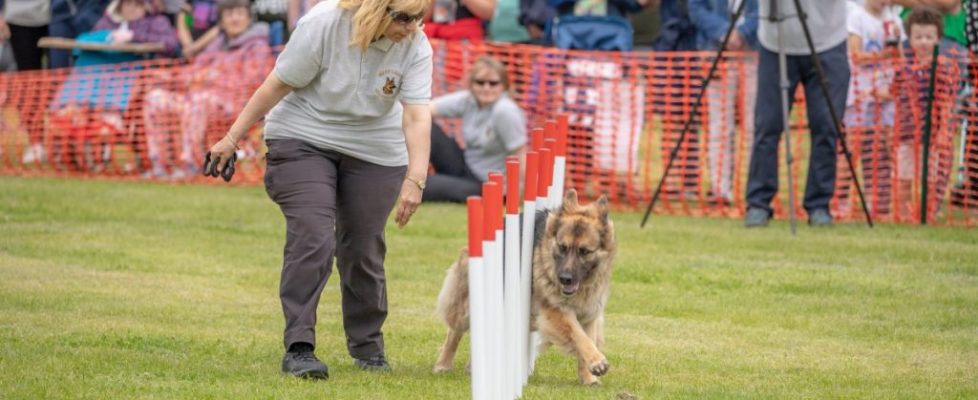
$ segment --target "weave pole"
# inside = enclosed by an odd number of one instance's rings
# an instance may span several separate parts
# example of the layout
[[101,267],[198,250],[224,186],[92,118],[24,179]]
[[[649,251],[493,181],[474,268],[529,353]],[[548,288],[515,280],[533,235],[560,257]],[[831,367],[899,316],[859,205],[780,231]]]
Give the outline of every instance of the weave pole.
[[469,197],[467,201],[468,215],[468,242],[469,264],[468,275],[470,328],[471,380],[472,400],[489,400],[487,383],[486,346],[485,347],[487,322],[485,318],[485,295],[483,291],[484,274],[485,270],[483,260],[483,222],[484,216],[483,203],[481,197]]
[[540,154],[535,151],[531,151],[526,154],[526,161],[524,185],[524,195],[522,240],[521,267],[520,265],[522,302],[521,317],[522,326],[521,331],[521,381],[524,386],[527,382],[532,369],[530,362],[531,358],[531,329],[530,331],[532,264],[537,192],[539,168],[540,164]]
[[[518,157],[507,157],[505,173],[491,172],[482,187],[482,197],[468,198],[470,265],[469,269],[471,350],[472,398],[480,400],[515,399],[522,397],[522,390],[533,370],[539,338],[531,330],[532,267],[536,211],[560,203],[563,183],[562,170],[567,158],[557,161],[562,141],[566,143],[566,127],[561,129],[558,122],[549,121],[547,129],[534,129],[533,137],[538,146],[526,153],[526,166],[522,169]],[[524,183],[522,225],[519,210],[521,169],[525,172]]]
[[[548,140],[544,140],[544,147],[539,150],[541,160],[540,160],[537,190],[538,200],[538,205],[540,209],[547,209],[552,208],[552,201],[547,194],[553,179],[553,171],[555,157],[553,150],[545,145]],[[535,365],[535,361],[538,355],[540,339],[538,332],[531,332],[528,347],[528,365],[529,373],[532,374]],[[552,138],[548,142],[555,143]]]
[[498,350],[501,344],[496,342],[500,335],[490,334],[502,323],[499,304],[498,300],[501,294],[501,282],[498,289],[496,279],[500,272],[501,258],[501,247],[498,243],[496,221],[497,209],[501,209],[501,203],[497,199],[501,198],[502,189],[500,184],[494,181],[490,177],[490,181],[483,183],[483,246],[484,268],[481,281],[476,284],[482,286],[483,313],[487,323],[484,328],[485,338],[483,342],[483,350],[487,354],[483,368],[486,372],[486,394],[489,399],[500,399],[502,395],[499,384],[501,373],[502,356]]
[[521,286],[519,281],[520,275],[521,249],[519,205],[520,169],[520,162],[518,157],[507,157],[506,166],[506,188],[505,241],[503,277],[504,312],[505,345],[502,350],[506,353],[506,362],[503,370],[506,374],[505,385],[509,392],[507,398],[516,398],[520,396],[522,384],[521,369],[521,349],[520,330],[523,325],[520,321]]
[[503,221],[504,211],[503,206],[504,176],[498,172],[490,172],[489,181],[495,184],[491,192],[486,194],[486,198],[492,203],[492,214],[491,218],[494,237],[493,248],[493,268],[488,269],[489,275],[487,282],[489,289],[489,295],[487,299],[489,306],[490,318],[495,328],[490,340],[494,372],[492,384],[497,399],[506,399],[508,392],[506,385],[505,321],[503,276],[504,258],[504,230]]

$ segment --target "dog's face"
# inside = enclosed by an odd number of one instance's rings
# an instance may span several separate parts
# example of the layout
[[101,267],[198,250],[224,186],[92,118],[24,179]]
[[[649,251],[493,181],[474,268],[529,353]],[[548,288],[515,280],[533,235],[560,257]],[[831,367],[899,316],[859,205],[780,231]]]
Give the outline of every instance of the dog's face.
[[562,208],[553,215],[548,231],[551,242],[554,265],[552,279],[557,285],[564,296],[573,296],[579,290],[581,283],[585,281],[599,268],[608,264],[611,249],[613,245],[613,234],[608,217],[608,203],[606,198],[602,197],[596,202],[582,207],[578,202],[576,191],[570,189],[565,196]]

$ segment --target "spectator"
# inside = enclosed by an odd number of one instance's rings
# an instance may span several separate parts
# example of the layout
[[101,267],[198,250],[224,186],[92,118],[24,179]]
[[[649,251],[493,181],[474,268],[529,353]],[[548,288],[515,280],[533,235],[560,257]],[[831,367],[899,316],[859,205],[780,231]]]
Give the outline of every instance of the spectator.
[[395,222],[403,227],[420,205],[428,164],[431,119],[429,107],[432,75],[432,49],[425,35],[417,34],[428,0],[395,0],[388,2],[353,0],[329,0],[319,3],[302,18],[272,71],[248,102],[225,137],[212,146],[209,154],[222,169],[249,128],[270,110],[265,123],[265,137],[268,148],[265,176],[266,190],[285,216],[287,231],[280,294],[285,319],[283,373],[304,377],[326,378],[328,368],[314,356],[316,311],[321,293],[331,273],[332,260],[335,254],[341,281],[343,318],[347,350],[357,368],[369,371],[389,370],[381,328],[387,315],[384,227],[397,201]]
[[[978,105],[975,88],[971,87],[971,100],[967,102],[965,126],[968,128],[962,132],[963,137],[963,159],[959,168],[960,174],[960,182],[954,189],[952,199],[953,203],[960,206],[967,206],[973,209],[978,208],[978,133],[976,133],[976,123],[978,123]],[[978,53],[978,2],[974,1],[965,2],[966,28],[968,47],[972,54]],[[968,65],[969,82],[974,82],[978,74],[977,66],[973,62]]]
[[529,43],[531,39],[527,29],[519,23],[519,0],[498,0],[496,7],[495,14],[489,24],[489,38],[491,41],[516,43]]
[[[205,132],[216,121],[232,120],[235,114],[245,103],[251,90],[259,85],[267,73],[271,58],[271,50],[268,43],[269,28],[265,22],[253,22],[249,0],[218,0],[219,36],[200,52],[190,70],[191,80],[185,92],[178,92],[156,89],[149,92],[146,98],[143,110],[146,127],[148,156],[152,166],[150,173],[153,177],[170,176],[177,179],[192,176],[199,172],[199,164],[205,150]],[[174,136],[180,136],[179,165],[168,173],[169,157],[168,139]],[[236,79],[220,79],[225,76],[234,76]]]
[[[831,102],[837,113],[844,113],[850,73],[847,53],[846,0],[802,0],[807,25],[826,78],[827,93],[822,90],[808,44],[793,2],[782,1],[779,15],[787,17],[779,22],[772,22],[767,18],[761,18],[759,30],[760,52],[757,75],[768,79],[758,79],[757,102],[755,114],[756,128],[749,172],[746,196],[748,207],[745,223],[747,227],[766,226],[772,214],[771,202],[778,189],[778,145],[786,122],[782,113],[782,95],[779,83],[779,49],[787,54],[786,71],[789,85],[787,93],[792,95],[800,82],[804,85],[808,120],[811,137],[811,151],[803,205],[808,214],[809,224],[815,226],[830,226],[833,221],[828,208],[834,192],[836,169],[836,150],[839,128],[833,120],[827,104]],[[759,1],[760,16],[771,15],[770,2]],[[777,23],[781,24],[782,33],[780,49]],[[789,109],[793,99],[788,99]]]
[[[928,120],[930,124],[929,175],[925,177],[930,185],[928,189],[928,200],[939,205],[942,200],[949,181],[952,160],[954,127],[952,113],[959,86],[960,73],[957,61],[942,54],[936,61],[937,69],[932,71],[934,46],[940,41],[943,21],[940,13],[935,9],[928,7],[917,7],[908,16],[905,24],[911,50],[911,54],[898,69],[895,76],[892,91],[898,104],[905,105],[898,110],[896,118],[896,176],[897,182],[896,199],[904,215],[912,215],[911,205],[913,201],[913,182],[923,156],[918,152],[921,146],[924,125],[920,122]],[[927,111],[931,74],[934,74],[933,102],[929,111],[929,120]],[[935,208],[928,207],[932,218]]]
[[634,29],[634,35],[633,39],[634,49],[643,51],[652,50],[655,42],[658,37],[661,23],[659,10],[660,4],[660,0],[651,0],[649,4],[642,10],[630,16],[630,21]]
[[557,16],[552,34],[556,47],[567,49],[594,50],[609,50],[630,51],[633,47],[633,39],[634,31],[627,17],[631,14],[639,11],[652,0],[549,0]]
[[505,171],[505,160],[507,156],[523,156],[526,151],[527,136],[525,115],[521,109],[508,95],[510,84],[505,66],[494,57],[484,56],[476,60],[469,70],[469,88],[434,99],[431,106],[432,115],[436,117],[461,118],[461,133],[453,139],[437,124],[432,125],[431,161],[436,173],[429,177],[423,197],[423,201],[441,201],[464,202],[467,197],[480,194],[483,181],[487,181],[489,171]]
[[185,0],[155,0],[156,2],[157,9],[168,18],[173,26],[177,26],[179,24],[178,17],[180,11],[184,9],[187,4]]
[[[726,57],[718,66],[717,72],[707,90],[706,102],[708,115],[707,144],[707,154],[711,192],[711,200],[729,204],[733,201],[734,164],[738,126],[737,122],[738,96],[743,88],[743,103],[741,113],[745,133],[754,128],[752,114],[754,105],[757,76],[755,68],[741,68],[754,60],[750,53],[743,52],[757,50],[757,0],[693,0],[688,3],[691,22],[697,28],[696,41],[698,50],[716,52],[722,44],[725,35],[732,22],[735,26],[727,42]],[[739,19],[733,23],[730,19],[743,1],[747,2]],[[746,133],[746,138],[752,138],[752,134]]]
[[474,43],[482,42],[485,36],[483,25],[485,21],[490,21],[495,13],[496,0],[432,0],[432,5],[424,25],[424,31],[429,39],[441,39],[449,41],[466,41]]
[[51,20],[50,0],[0,0],[0,10],[3,14],[0,18],[0,41],[10,41],[16,62],[19,70],[34,70],[41,69],[43,65],[43,51],[37,45],[38,40],[46,35],[48,31],[48,26]]
[[654,49],[660,51],[692,51],[697,49],[696,39],[697,33],[696,26],[692,23],[689,11],[688,0],[660,0],[659,10],[660,24],[657,36],[653,45]]
[[265,22],[269,25],[270,44],[274,46],[284,44],[288,38],[287,22],[289,13],[289,7],[297,3],[289,0],[253,0],[252,9],[258,21]]
[[[73,39],[82,33],[91,31],[95,24],[102,16],[110,0],[52,0],[51,5],[52,16],[48,31],[48,36]],[[71,66],[71,55],[68,50],[50,49],[48,68],[63,68]]]
[[967,41],[965,31],[966,14],[963,5],[973,0],[893,0],[894,3],[904,7],[901,17],[906,19],[913,9],[920,7],[930,7],[940,12],[943,16],[943,35],[962,46],[967,46]]
[[[847,137],[849,147],[857,149],[863,176],[862,182],[869,210],[874,213],[885,214],[890,212],[892,185],[891,135],[895,110],[895,105],[889,91],[894,72],[892,57],[905,36],[900,18],[888,0],[866,0],[862,6],[849,2],[847,22],[849,35],[848,42],[852,73],[847,99],[846,117]],[[853,177],[847,163],[838,163],[838,188],[839,212],[844,215],[851,209],[850,200]]]
[[177,32],[181,47],[182,55],[190,60],[219,36],[217,5],[215,0],[190,0],[185,8],[178,13],[177,20]]
[[287,27],[289,32],[294,31],[298,20],[313,7],[321,1],[319,0],[288,0],[289,3],[287,11]]
[[158,11],[152,0],[113,0],[107,8],[105,16],[97,22],[92,31],[112,30],[109,38],[112,43],[163,43],[164,49],[159,55],[170,56],[175,56],[179,46],[175,31],[167,18]]
[[555,15],[555,11],[550,5],[548,0],[519,0],[519,8],[520,10],[518,19],[520,24],[526,28],[531,42],[534,43],[544,45],[550,44],[550,40],[546,33],[549,31],[552,22]]

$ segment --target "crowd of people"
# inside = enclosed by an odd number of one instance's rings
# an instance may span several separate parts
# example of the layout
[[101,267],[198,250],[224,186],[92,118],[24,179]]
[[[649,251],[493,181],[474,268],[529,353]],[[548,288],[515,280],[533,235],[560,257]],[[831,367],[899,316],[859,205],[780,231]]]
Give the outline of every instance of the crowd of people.
[[[731,205],[734,194],[736,139],[752,143],[747,191],[747,226],[765,226],[773,211],[770,203],[777,190],[777,146],[782,130],[779,83],[774,79],[757,81],[758,74],[778,74],[777,50],[788,53],[789,84],[805,86],[813,147],[804,203],[814,225],[830,224],[829,203],[836,195],[842,208],[850,207],[854,177],[837,157],[840,133],[818,86],[797,18],[783,19],[784,37],[795,37],[778,45],[775,26],[767,15],[771,0],[431,0],[420,17],[426,37],[448,41],[525,43],[573,49],[654,51],[728,51],[740,63],[759,60],[758,68],[737,68],[737,62],[726,62],[718,78],[707,88],[702,115],[694,124],[706,134],[686,136],[684,145],[707,157],[702,166],[696,158],[676,166],[673,185],[690,192],[704,175],[711,199]],[[216,119],[229,120],[244,104],[244,95],[211,83],[221,72],[214,66],[237,64],[236,74],[256,87],[276,48],[288,41],[300,18],[320,0],[34,0],[0,2],[1,71],[71,67],[74,58],[69,50],[38,48],[37,41],[45,36],[111,43],[159,43],[163,48],[152,56],[182,58],[191,66],[181,90],[155,89],[145,95],[143,116],[147,123],[148,176],[178,178],[199,173],[198,160],[203,152],[204,130]],[[828,96],[849,133],[846,143],[859,151],[854,156],[864,176],[893,177],[864,181],[873,212],[890,213],[894,197],[908,196],[909,138],[894,138],[893,129],[910,125],[895,120],[895,103],[893,86],[908,81],[906,69],[926,63],[925,50],[939,44],[941,70],[954,69],[963,79],[945,83],[961,93],[969,91],[966,65],[961,55],[978,48],[978,4],[971,0],[835,0],[823,4],[803,0],[814,42],[830,84]],[[435,123],[434,144],[435,179],[426,197],[459,201],[486,179],[486,163],[495,168],[508,155],[520,155],[524,149],[527,117],[510,95],[505,66],[494,60],[481,60],[470,66],[467,90],[434,101],[433,116],[462,117],[462,133],[447,132]],[[665,126],[664,145],[676,140],[675,124]],[[43,157],[42,149],[25,153],[25,160]],[[688,118],[663,111],[665,121]],[[180,146],[164,143],[176,131]],[[493,144],[484,144],[484,131],[492,131]],[[913,31],[910,21],[929,21]],[[447,161],[463,159],[462,170]],[[793,10],[794,1],[785,1],[784,9]],[[478,152],[492,153],[490,163]]]

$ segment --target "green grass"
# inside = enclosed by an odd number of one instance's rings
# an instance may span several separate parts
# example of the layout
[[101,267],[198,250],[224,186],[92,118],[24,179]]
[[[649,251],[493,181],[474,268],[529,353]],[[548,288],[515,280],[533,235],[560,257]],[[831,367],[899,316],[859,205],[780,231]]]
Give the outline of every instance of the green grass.
[[[389,319],[385,327],[387,351],[396,371],[383,376],[357,372],[345,352],[335,276],[325,290],[319,311],[318,354],[330,366],[332,378],[326,382],[306,382],[279,375],[283,320],[277,294],[284,230],[282,216],[260,188],[190,186],[0,177],[0,398],[264,398],[455,399],[468,397],[469,381],[462,367],[442,377],[429,372],[445,331],[433,312],[444,270],[464,243],[464,208],[452,205],[425,205],[408,228],[388,230]],[[804,226],[791,238],[786,222],[777,221],[767,229],[745,231],[738,220],[653,217],[646,229],[638,229],[639,214],[614,214],[620,246],[607,318],[605,353],[613,366],[599,388],[578,387],[573,360],[552,350],[542,355],[524,396],[529,399],[687,398],[815,399],[838,398],[977,398],[978,392],[978,237],[974,229],[889,226],[842,225],[819,231]],[[455,366],[463,366],[468,357],[466,340]]]

